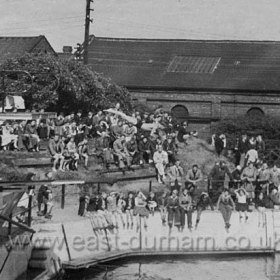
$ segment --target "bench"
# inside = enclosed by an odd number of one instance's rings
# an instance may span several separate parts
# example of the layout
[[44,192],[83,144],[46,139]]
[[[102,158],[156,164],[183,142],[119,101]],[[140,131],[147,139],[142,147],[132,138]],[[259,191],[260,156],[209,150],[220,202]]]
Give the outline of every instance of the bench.
[[49,158],[33,158],[17,159],[15,162],[16,166],[21,167],[26,167],[24,168],[31,167],[36,167],[38,168],[43,167],[47,167],[52,166],[52,160],[49,156]]
[[[122,172],[119,168],[118,166],[114,166],[104,170],[104,169],[99,172],[100,174],[113,173],[118,172]],[[144,164],[143,166],[139,165],[131,165],[132,169],[137,170],[146,170],[150,168],[151,166],[148,164]],[[124,171],[127,171],[127,168],[125,168]]]

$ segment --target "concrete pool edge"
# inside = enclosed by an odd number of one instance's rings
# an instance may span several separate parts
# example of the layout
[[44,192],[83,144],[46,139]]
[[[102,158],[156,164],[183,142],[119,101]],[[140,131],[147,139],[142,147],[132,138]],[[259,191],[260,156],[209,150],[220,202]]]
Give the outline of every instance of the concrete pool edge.
[[71,261],[64,262],[62,263],[63,269],[68,270],[73,270],[86,269],[102,263],[106,263],[112,261],[124,259],[130,257],[158,256],[202,256],[200,255],[207,256],[212,256],[225,255],[229,256],[244,255],[274,255],[277,251],[270,249],[264,249],[260,250],[228,250],[206,251],[160,251],[162,252],[156,251],[135,251],[117,252],[113,252],[99,259],[87,257],[88,258],[82,258]]

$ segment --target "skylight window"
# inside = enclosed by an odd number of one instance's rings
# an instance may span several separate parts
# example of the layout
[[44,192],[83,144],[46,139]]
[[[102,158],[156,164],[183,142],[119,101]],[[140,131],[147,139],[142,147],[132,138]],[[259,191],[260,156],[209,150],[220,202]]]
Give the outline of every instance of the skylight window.
[[167,71],[167,72],[182,73],[205,73],[210,74],[214,73],[214,72],[218,66],[221,59],[221,57],[209,57],[189,56],[175,56],[172,60],[168,66]]

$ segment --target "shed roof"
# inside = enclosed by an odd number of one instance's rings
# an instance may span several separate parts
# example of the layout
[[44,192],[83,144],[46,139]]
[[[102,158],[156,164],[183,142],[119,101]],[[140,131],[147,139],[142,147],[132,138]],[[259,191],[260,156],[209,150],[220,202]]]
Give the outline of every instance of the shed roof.
[[148,88],[210,90],[251,91],[280,91],[280,42],[272,41],[220,41],[198,40],[176,40],[146,39],[129,39],[96,37],[91,42],[89,46],[89,64],[94,71],[101,73],[112,78],[113,81],[129,88]]
[[0,37],[0,63],[4,61],[7,57],[9,57],[17,55],[21,55],[27,52],[32,52],[36,50],[43,50],[44,48],[51,52],[55,54],[55,52],[45,36],[41,35],[37,36],[29,37]]

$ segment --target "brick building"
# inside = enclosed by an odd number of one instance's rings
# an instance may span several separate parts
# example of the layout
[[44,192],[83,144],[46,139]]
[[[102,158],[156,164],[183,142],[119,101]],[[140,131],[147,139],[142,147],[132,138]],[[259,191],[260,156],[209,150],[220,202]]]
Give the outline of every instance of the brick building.
[[155,107],[161,104],[166,110],[171,110],[173,114],[181,119],[188,119],[190,124],[208,133],[212,122],[225,118],[249,114],[261,114],[275,116],[280,116],[280,42],[252,41],[218,41],[186,40],[162,40],[105,38],[91,37],[89,49],[89,64],[92,69],[109,77],[115,82],[128,88],[133,98]]

